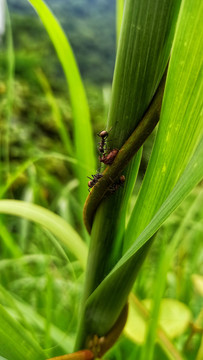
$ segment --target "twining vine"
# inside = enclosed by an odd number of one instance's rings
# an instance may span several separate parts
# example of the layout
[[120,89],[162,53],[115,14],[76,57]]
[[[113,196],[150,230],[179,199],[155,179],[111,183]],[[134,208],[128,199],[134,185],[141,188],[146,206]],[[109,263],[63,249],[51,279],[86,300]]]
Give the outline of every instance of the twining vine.
[[124,169],[143,144],[155,127],[159,120],[165,84],[166,76],[166,71],[153,98],[144,116],[134,131],[121,148],[116,154],[115,158],[111,164],[106,167],[101,176],[100,174],[96,174],[96,181],[92,178],[93,183],[91,187],[92,189],[89,195],[86,200],[84,207],[83,214],[84,223],[89,234],[90,234],[96,210],[103,198],[109,194],[111,189],[112,185],[118,183]]

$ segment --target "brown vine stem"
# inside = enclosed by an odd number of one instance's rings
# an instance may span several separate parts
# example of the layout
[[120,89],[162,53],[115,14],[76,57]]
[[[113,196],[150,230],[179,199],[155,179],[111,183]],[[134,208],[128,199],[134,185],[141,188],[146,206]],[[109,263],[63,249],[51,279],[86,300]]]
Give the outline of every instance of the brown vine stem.
[[50,360],[93,360],[94,358],[94,354],[89,350],[82,350],[71,354],[59,356],[53,358],[47,359]]
[[92,226],[94,217],[96,210],[103,198],[109,194],[109,186],[116,182],[119,177],[126,166],[140,148],[151,133],[155,127],[159,120],[166,78],[167,69],[164,74],[157,90],[151,102],[149,107],[142,119],[134,131],[121,148],[118,153],[112,165],[106,167],[103,173],[102,172],[103,177],[95,184],[86,200],[84,207],[83,215],[84,223],[86,227],[88,232],[91,233]]

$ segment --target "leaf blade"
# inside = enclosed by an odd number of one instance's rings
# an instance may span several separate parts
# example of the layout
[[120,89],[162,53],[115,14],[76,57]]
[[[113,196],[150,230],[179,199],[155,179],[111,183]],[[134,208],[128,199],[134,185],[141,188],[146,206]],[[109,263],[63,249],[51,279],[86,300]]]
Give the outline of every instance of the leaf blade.
[[[90,121],[89,109],[84,88],[73,52],[67,38],[60,25],[44,1],[40,0],[28,0],[39,15],[52,41],[64,71],[69,88],[70,98],[72,107],[74,122],[75,144],[76,156],[80,164],[83,163],[90,169],[90,174],[95,168],[95,156],[92,132]],[[83,203],[88,193],[86,177],[87,176],[86,171],[78,166],[76,169],[80,180],[80,188],[79,190],[81,200]]]
[[[167,218],[177,207],[198,182],[203,178],[203,138],[195,153],[183,174],[171,193],[154,217],[148,225],[139,236],[136,241],[120,260],[111,272],[102,282],[87,300],[85,312],[87,319],[91,319],[90,323],[86,319],[87,323],[86,326],[89,326],[90,331],[105,334],[109,329],[109,323],[114,324],[127,300],[128,295],[134,282],[139,261],[141,258],[143,245],[148,242]],[[94,319],[91,318],[91,314],[94,314]],[[190,178],[190,182],[187,181],[188,177]]]
[[15,320],[4,310],[3,306],[0,305],[0,321],[1,325],[0,330],[0,355],[1,355],[9,359],[18,360],[25,358],[26,353],[26,359],[40,360],[44,360],[45,356],[41,348],[26,330]]
[[[185,0],[181,9],[172,51],[169,67],[161,115],[160,123],[154,148],[142,187],[126,232],[126,240],[125,249],[129,247],[144,228],[149,223],[153,216],[170,193],[183,172],[203,133],[203,120],[201,112],[202,104],[201,96],[202,90],[201,71],[202,73],[202,63],[200,59],[202,52],[202,40],[194,41],[198,34],[203,34],[200,14],[203,13],[203,7],[201,2],[197,0],[195,5],[189,0]],[[136,219],[136,230],[134,226],[134,219]]]
[[33,204],[22,201],[14,200],[0,200],[0,213],[11,214],[16,216],[20,216],[35,222],[45,227],[49,230],[58,238],[68,246],[69,250],[74,254],[79,261],[83,269],[86,265],[87,251],[87,247],[78,234],[64,219],[49,210],[42,207],[38,205]]

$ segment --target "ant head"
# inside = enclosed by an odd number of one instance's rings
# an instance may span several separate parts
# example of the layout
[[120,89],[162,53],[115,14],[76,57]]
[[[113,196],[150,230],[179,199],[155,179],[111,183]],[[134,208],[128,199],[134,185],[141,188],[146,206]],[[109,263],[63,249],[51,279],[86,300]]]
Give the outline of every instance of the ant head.
[[88,182],[88,187],[92,187],[92,180],[91,180],[89,181]]
[[112,129],[112,126],[108,131],[104,130],[103,130],[99,133],[97,133],[98,136],[104,139],[107,138]]
[[122,184],[125,182],[125,176],[123,175],[121,175],[119,179]]
[[102,138],[104,138],[108,137],[108,132],[105,130],[101,131],[100,133],[96,134]]

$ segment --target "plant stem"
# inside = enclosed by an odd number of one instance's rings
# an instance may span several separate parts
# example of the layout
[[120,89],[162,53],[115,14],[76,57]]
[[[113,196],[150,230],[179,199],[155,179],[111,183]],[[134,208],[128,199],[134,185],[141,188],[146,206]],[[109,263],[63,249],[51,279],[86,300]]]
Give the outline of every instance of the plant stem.
[[83,214],[84,218],[84,222],[89,233],[91,233],[91,229],[95,213],[98,206],[101,201],[109,192],[108,188],[119,176],[127,165],[143,144],[147,138],[151,133],[159,120],[161,107],[165,83],[166,75],[164,75],[156,94],[154,97],[152,102],[140,123],[119,151],[119,152],[111,166],[107,166],[103,173],[103,176],[93,188],[86,201]]

